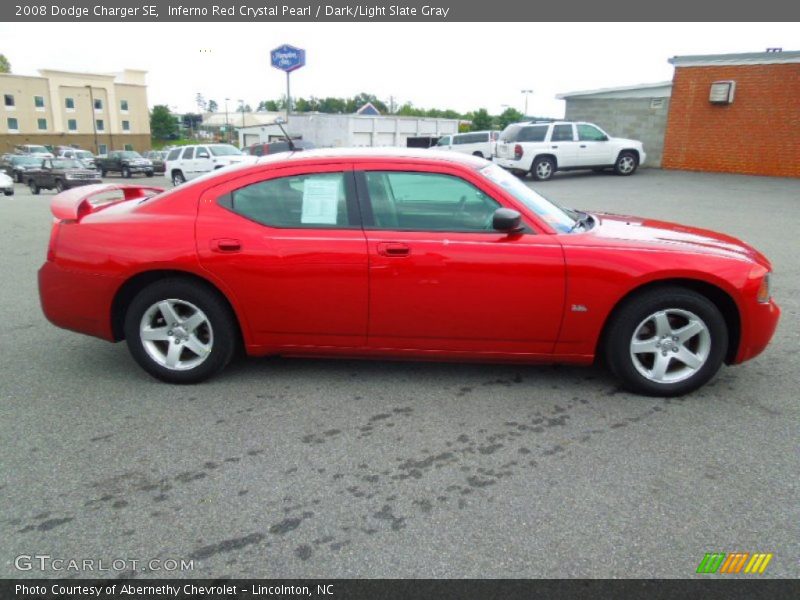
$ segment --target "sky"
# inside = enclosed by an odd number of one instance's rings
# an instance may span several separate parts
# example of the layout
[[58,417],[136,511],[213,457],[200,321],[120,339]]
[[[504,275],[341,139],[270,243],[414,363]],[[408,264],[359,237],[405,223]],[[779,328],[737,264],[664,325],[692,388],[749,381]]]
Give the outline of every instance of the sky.
[[277,98],[285,93],[285,74],[269,66],[269,50],[285,43],[306,49],[307,65],[291,75],[292,97],[349,97],[361,92],[373,93],[386,102],[392,95],[397,105],[407,102],[421,108],[452,108],[462,113],[483,107],[495,115],[509,105],[523,111],[527,89],[529,115],[563,117],[564,102],[555,98],[557,93],[671,80],[674,71],[668,58],[681,55],[764,51],[768,46],[800,51],[797,23],[363,23],[0,23],[0,52],[9,59],[14,73],[36,75],[39,68],[92,72],[118,72],[125,68],[146,69],[149,105],[166,104],[176,111],[197,111],[195,100],[198,91],[224,109],[226,97],[232,112],[241,98],[255,109],[260,100]]

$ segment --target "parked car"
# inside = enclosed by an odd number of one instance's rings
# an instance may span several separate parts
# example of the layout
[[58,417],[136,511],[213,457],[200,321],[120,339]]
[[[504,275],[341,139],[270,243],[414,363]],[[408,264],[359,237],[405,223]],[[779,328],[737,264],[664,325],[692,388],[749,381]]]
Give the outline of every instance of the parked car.
[[[549,201],[502,168],[479,158],[448,152],[378,148],[326,150],[275,155],[230,168],[148,198],[152,187],[106,185],[68,191],[56,197],[51,208],[55,219],[45,262],[39,272],[40,299],[46,317],[56,325],[112,341],[126,340],[134,359],[150,374],[168,382],[191,383],[206,379],[227,365],[240,343],[249,355],[347,356],[588,364],[602,356],[626,387],[639,393],[666,396],[686,394],[704,384],[726,363],[741,363],[761,353],[774,333],[780,312],[770,293],[770,262],[756,250],[732,236],[651,219],[567,210]],[[92,199],[122,189],[123,197],[100,206]]]
[[138,173],[144,174],[148,177],[152,177],[154,173],[153,162],[142,157],[137,151],[112,151],[107,154],[96,157],[95,164],[104,178],[110,172],[119,172],[124,178],[129,178]]
[[500,133],[499,131],[478,131],[442,136],[438,141],[435,148],[439,150],[448,150],[470,154],[491,160],[494,153],[494,147]]
[[8,175],[6,173],[0,172],[0,192],[1,190],[5,196],[10,196],[14,194],[14,182],[12,178]]
[[65,148],[56,148],[58,158],[63,158],[79,160],[81,162],[88,168],[95,168],[95,157],[93,153],[87,150],[76,148]]
[[191,145],[175,148],[170,151],[166,160],[166,174],[176,186],[204,174],[230,165],[253,160],[253,158],[243,154],[239,149],[229,144],[205,144],[201,145]]
[[43,159],[39,168],[26,171],[25,178],[27,184],[33,194],[39,194],[41,189],[54,189],[59,192],[75,187],[102,182],[100,175],[95,169],[88,168],[79,160],[64,158]]
[[40,158],[51,158],[55,155],[46,146],[40,145],[17,145],[15,148],[15,153],[23,155],[35,155]]
[[[265,155],[292,151],[287,141],[283,140],[278,140],[270,142],[252,144],[243,149],[242,152],[247,155],[259,157]],[[302,140],[293,140],[294,151],[298,151],[314,149],[315,145],[310,142]]]
[[151,150],[143,153],[143,158],[150,160],[152,163],[154,172],[162,174],[165,173],[165,162],[168,152],[164,150]]
[[24,177],[27,170],[38,168],[41,164],[44,157],[35,155],[23,155],[15,154],[13,155],[7,155],[0,163],[0,171],[4,172],[17,182],[22,184],[25,180]]
[[645,163],[646,155],[641,141],[612,137],[595,124],[583,122],[556,121],[552,122],[529,122],[512,124],[505,128],[498,139],[495,152],[497,164],[521,176],[530,173],[536,180],[548,180],[558,171],[589,169],[600,171],[610,168],[619,175],[627,176],[633,174],[639,166]]

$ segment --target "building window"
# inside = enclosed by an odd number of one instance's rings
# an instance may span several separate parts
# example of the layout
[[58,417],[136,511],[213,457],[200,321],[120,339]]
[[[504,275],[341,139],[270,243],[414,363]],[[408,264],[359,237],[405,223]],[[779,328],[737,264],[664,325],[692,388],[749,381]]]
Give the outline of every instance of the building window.
[[43,131],[47,130],[47,119],[43,118],[38,118],[37,121],[38,130]]
[[125,144],[124,146],[124,150],[129,151],[133,151],[134,149],[132,144]]
[[103,108],[103,103],[102,99],[94,99],[94,110],[97,111],[101,111]]
[[107,154],[108,151],[107,146],[106,144],[99,144],[98,150],[98,154],[102,154],[101,155]]
[[122,130],[128,132],[130,131],[130,122],[127,120],[123,120],[122,123]]
[[45,107],[44,98],[43,96],[34,96],[34,100],[35,108],[38,110],[44,110]]
[[98,132],[103,131],[104,131],[104,120],[100,119],[96,119],[96,128]]
[[4,104],[7,110],[13,110],[15,107],[15,100],[13,95],[11,94],[4,94]]
[[75,109],[75,103],[73,98],[69,97],[65,99],[65,107],[67,111],[74,111]]
[[76,119],[69,119],[68,122],[68,130],[71,131],[77,131],[77,123]]
[[120,103],[120,108],[122,112],[128,112],[129,109],[127,100],[121,100]]
[[18,132],[18,120],[15,118],[7,118],[7,125],[9,132]]

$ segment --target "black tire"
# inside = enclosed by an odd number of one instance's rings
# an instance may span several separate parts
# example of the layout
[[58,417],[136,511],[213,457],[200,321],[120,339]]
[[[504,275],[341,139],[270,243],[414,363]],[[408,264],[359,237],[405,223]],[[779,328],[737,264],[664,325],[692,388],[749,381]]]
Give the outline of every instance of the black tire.
[[477,152],[473,152],[473,156],[480,157],[480,158],[484,158],[484,154],[482,152],[478,151],[475,151]]
[[59,179],[55,181],[55,188],[57,193],[61,193],[62,192],[66,189],[63,182]]
[[[689,393],[704,385],[718,372],[727,351],[729,335],[725,319],[715,304],[703,295],[683,287],[665,287],[642,292],[626,300],[613,315],[606,331],[602,351],[606,363],[614,375],[618,377],[626,388],[636,393],[651,396],[671,397]],[[678,358],[684,342],[671,335],[687,323],[683,321],[683,314],[688,314],[698,319],[708,333],[698,333],[686,340],[686,346],[696,357],[705,354],[706,358],[693,369]],[[645,343],[658,339],[661,347],[650,352],[636,353],[636,359],[631,350],[637,331],[653,326],[652,337],[645,339],[635,338]],[[648,321],[649,317],[664,311],[671,331],[663,340],[655,330],[655,320]],[[642,367],[652,376],[656,371],[655,361],[659,360],[659,355],[667,358],[666,377],[664,381],[656,381],[641,372]],[[648,355],[652,354],[653,365],[647,367]],[[705,337],[705,350],[699,349],[703,343]],[[684,378],[677,379],[688,369]],[[696,345],[694,351],[690,345]]]
[[127,167],[123,167],[121,173],[123,178],[131,178],[132,174],[129,168]]
[[618,156],[614,166],[614,171],[617,175],[624,176],[632,175],[638,167],[638,159],[636,154],[631,151],[622,151]]
[[17,172],[16,175],[16,182],[21,184],[22,182],[23,184],[23,176],[21,172]]
[[4,195],[6,196],[10,196],[14,195],[14,191],[12,190],[8,191],[4,191]]
[[181,184],[187,182],[181,170],[176,170],[172,172],[172,180],[173,186],[177,186]]
[[533,162],[531,168],[531,174],[537,181],[545,181],[551,179],[556,170],[556,166],[555,162],[551,157],[545,156],[536,157]]
[[[134,359],[143,369],[156,378],[169,383],[184,384],[198,383],[211,377],[225,367],[230,361],[238,344],[238,329],[233,314],[223,298],[214,290],[204,285],[185,279],[173,278],[158,281],[140,291],[131,302],[125,315],[124,328],[128,348]],[[141,337],[140,326],[146,312],[151,310],[154,305],[164,300],[175,301],[192,305],[202,311],[207,319],[211,350],[198,365],[184,370],[173,369],[161,364],[148,352]],[[170,348],[174,343],[172,335],[170,340],[158,342],[164,350]],[[190,360],[193,353],[186,348],[180,356],[187,356]]]
[[107,175],[107,170],[103,168],[102,167],[100,171],[101,173],[101,177],[105,178]]
[[31,192],[32,194],[37,195],[41,192],[39,187],[34,180],[30,180],[28,184]]
[[147,177],[150,178],[154,176],[154,172],[152,171],[147,171],[146,174]]

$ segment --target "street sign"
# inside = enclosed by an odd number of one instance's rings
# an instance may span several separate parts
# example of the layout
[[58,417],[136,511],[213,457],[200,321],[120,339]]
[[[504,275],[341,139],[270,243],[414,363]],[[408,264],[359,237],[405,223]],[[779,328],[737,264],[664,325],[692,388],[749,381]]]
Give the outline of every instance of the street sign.
[[288,73],[298,69],[305,65],[305,50],[286,44],[272,50],[270,54],[271,61],[271,65],[275,68],[282,70]]

